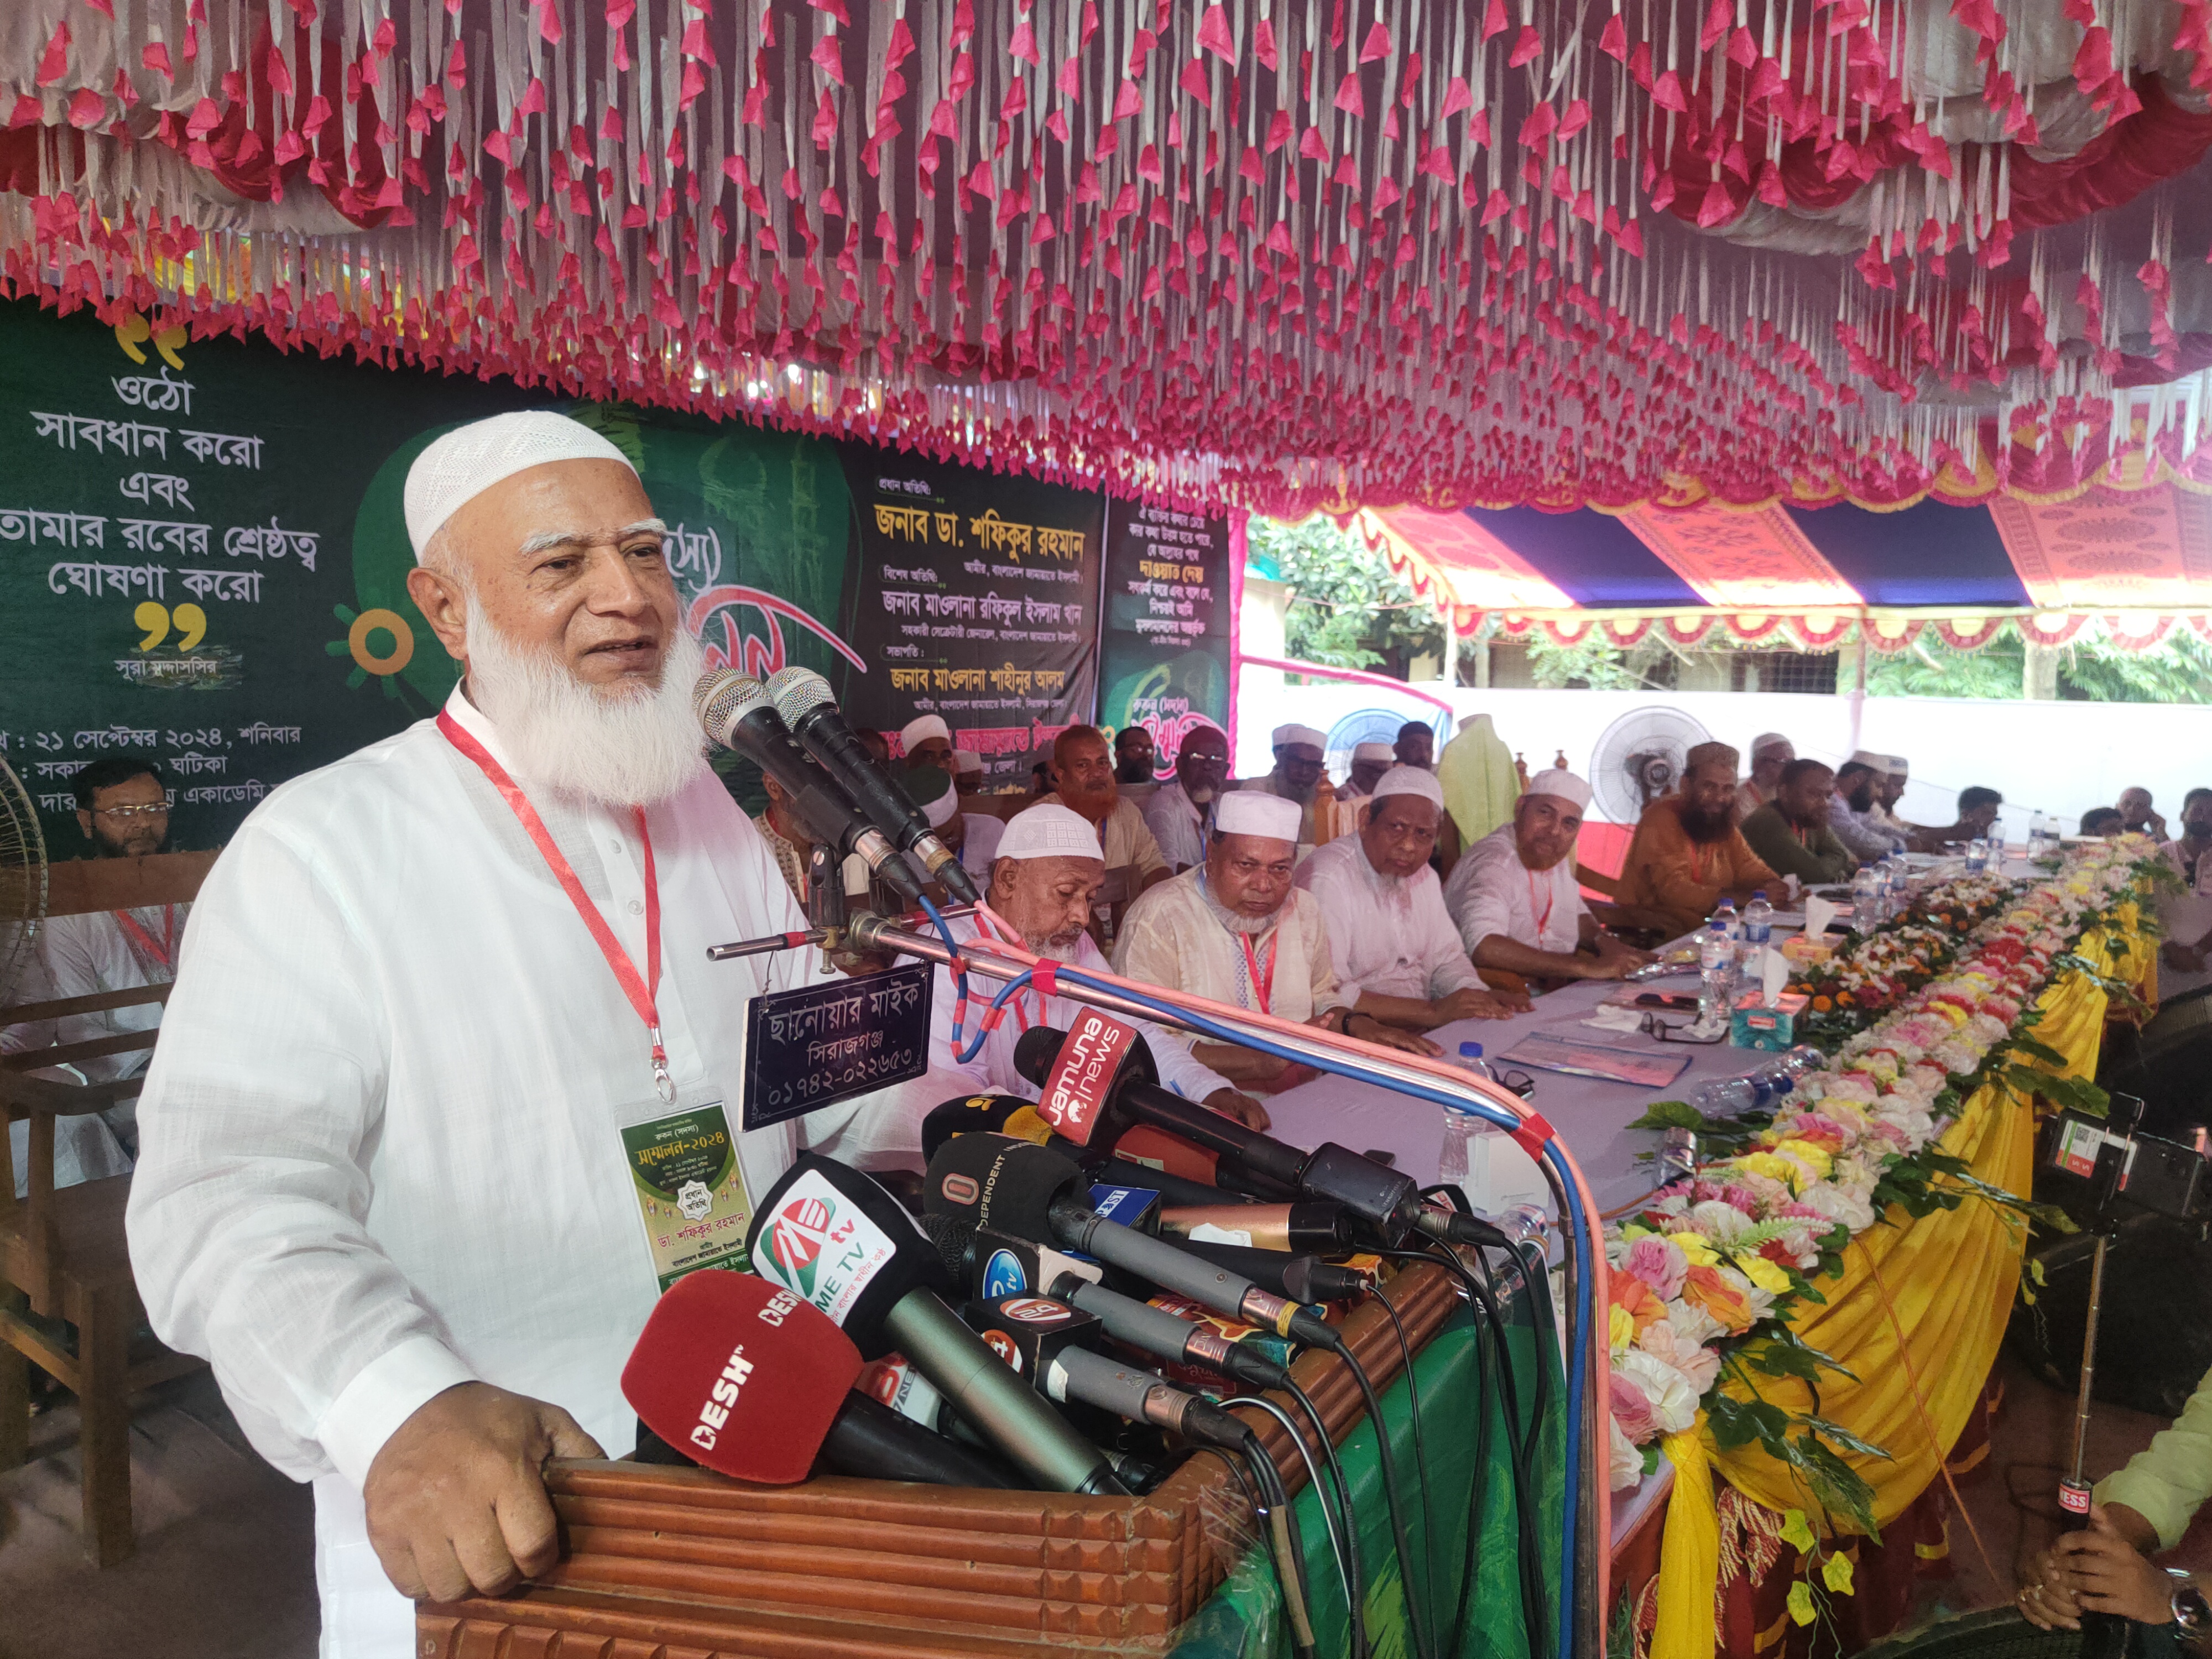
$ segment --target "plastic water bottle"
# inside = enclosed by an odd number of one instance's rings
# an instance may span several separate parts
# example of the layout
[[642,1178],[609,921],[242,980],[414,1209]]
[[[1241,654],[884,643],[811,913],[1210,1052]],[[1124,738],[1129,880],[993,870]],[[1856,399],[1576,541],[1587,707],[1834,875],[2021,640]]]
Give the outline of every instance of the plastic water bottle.
[[1717,917],[1709,926],[1698,941],[1701,980],[1698,1025],[1709,1030],[1729,1020],[1735,945],[1723,923]]
[[1987,871],[1990,860],[1990,842],[1985,838],[1977,838],[1969,842],[1966,848],[1965,868],[1967,874],[1981,874]]
[[1741,939],[1741,921],[1733,900],[1723,896],[1717,908],[1710,920],[1713,924],[1720,926],[1732,944]]
[[1822,1068],[1826,1062],[1825,1057],[1817,1048],[1807,1044],[1798,1044],[1783,1052],[1760,1068],[1762,1072],[1770,1073],[1778,1079],[1785,1079],[1790,1087],[1806,1076]]
[[1743,913],[1741,966],[1746,979],[1755,982],[1762,978],[1765,956],[1771,945],[1773,909],[1764,890],[1756,890]]
[[1880,902],[1880,876],[1873,865],[1863,864],[1854,874],[1851,884],[1852,902],[1852,924],[1854,931],[1864,933],[1880,920],[1877,913]]
[[1734,1115],[1751,1109],[1760,1103],[1761,1091],[1753,1076],[1714,1079],[1701,1085],[1692,1096],[1690,1103],[1703,1115],[1710,1116]]
[[1495,1072],[1484,1057],[1484,1045],[1479,1042],[1463,1041],[1458,1046],[1459,1064],[1463,1067],[1491,1081],[1496,1082]]

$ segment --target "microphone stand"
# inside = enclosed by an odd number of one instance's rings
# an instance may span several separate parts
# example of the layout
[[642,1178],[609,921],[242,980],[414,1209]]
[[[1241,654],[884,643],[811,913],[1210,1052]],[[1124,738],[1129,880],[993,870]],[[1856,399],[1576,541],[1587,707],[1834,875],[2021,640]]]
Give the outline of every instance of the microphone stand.
[[[2109,1242],[2118,1233],[2118,1195],[2126,1169],[2130,1148],[2126,1141],[2106,1140],[2100,1146],[2096,1164],[2090,1178],[2088,1229],[2094,1241],[2068,1476],[2060,1482],[2059,1500],[2063,1510],[2087,1520],[2092,1504],[2092,1487],[2085,1478],[2086,1442],[2091,1409],[2101,1301]],[[2081,1659],[2119,1659],[2129,1645],[2130,1622],[2119,1614],[2081,1610]]]
[[[1175,1009],[1295,1054],[1323,1069],[1340,1073],[1352,1060],[1360,1079],[1400,1093],[1443,1094],[1467,1103],[1462,1109],[1491,1121],[1501,1112],[1519,1121],[1528,1115],[1525,1103],[1492,1081],[1467,1072],[1448,1076],[1401,1062],[1387,1051],[1370,1049],[1354,1056],[1318,1037],[1261,1024],[1242,1011],[1207,1005],[1176,990],[1147,987],[1149,1006],[1110,988],[1087,985],[1069,990],[1087,1005],[1126,1018],[1211,1036]],[[1569,1425],[1570,1443],[1580,1455],[1581,1478],[1576,1516],[1577,1583],[1560,1587],[1575,1605],[1576,1659],[1599,1659],[1604,1634],[1602,1579],[1609,1543],[1607,1462],[1595,1449],[1605,1443],[1607,1359],[1592,1339],[1582,1423]],[[907,927],[898,920],[865,910],[851,915],[844,925],[818,927],[805,936],[778,935],[708,948],[708,957],[717,961],[819,942],[826,951],[896,952],[946,966],[956,951],[942,937]],[[1006,952],[986,933],[960,945],[957,954],[966,972],[1004,984],[1030,970],[1033,964]],[[1567,1218],[1581,1206],[1579,1195],[1550,1159],[1535,1157],[1558,1206],[1563,1231],[1571,1231]],[[1605,1283],[1601,1243],[1592,1226],[1591,1249],[1598,1254],[1588,1270],[1595,1305],[1601,1308]],[[1565,1252],[1566,1306],[1575,1304],[1583,1271],[1571,1250]],[[942,910],[947,919],[975,912],[971,904]]]

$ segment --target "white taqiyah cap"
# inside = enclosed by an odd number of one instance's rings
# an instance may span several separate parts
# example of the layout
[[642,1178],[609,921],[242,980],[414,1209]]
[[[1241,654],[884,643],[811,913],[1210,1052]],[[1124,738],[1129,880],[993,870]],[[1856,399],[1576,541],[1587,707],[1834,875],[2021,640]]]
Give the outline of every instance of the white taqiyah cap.
[[1097,830],[1085,819],[1066,806],[1042,803],[1018,813],[1009,820],[997,850],[997,857],[1019,860],[1044,857],[1078,857],[1104,860]]
[[409,535],[418,562],[428,542],[455,511],[486,489],[515,474],[538,465],[567,460],[612,460],[635,471],[629,458],[608,438],[567,416],[543,410],[507,412],[469,423],[435,439],[412,463],[403,487],[404,510]]
[[1854,752],[1847,763],[1867,768],[1877,773],[1887,773],[1889,757],[1884,754],[1862,750]]
[[1379,742],[1363,742],[1355,745],[1352,756],[1353,764],[1379,763],[1389,764],[1395,763],[1395,750],[1390,744]]
[[1287,724],[1275,728],[1271,736],[1271,745],[1279,748],[1287,744],[1304,744],[1325,750],[1327,744],[1327,734],[1311,726],[1297,724]]
[[1584,780],[1563,768],[1547,767],[1531,773],[1527,793],[1530,794],[1547,794],[1571,800],[1578,810],[1587,809],[1591,797],[1591,786]]
[[1753,739],[1748,752],[1754,764],[1767,752],[1778,748],[1791,748],[1794,751],[1794,744],[1785,734],[1771,732],[1760,734]]
[[902,727],[900,734],[904,752],[911,754],[919,744],[934,738],[951,742],[951,733],[946,722],[936,714],[926,714],[914,720]]
[[954,771],[959,775],[981,775],[984,769],[981,756],[972,750],[955,749],[952,757]]
[[1281,841],[1294,845],[1297,842],[1303,812],[1298,804],[1261,789],[1237,789],[1220,795],[1214,810],[1215,827],[1220,834],[1247,835]]
[[1896,755],[1885,756],[1887,773],[1894,777],[1909,777],[1909,761],[1907,757]]
[[1397,764],[1382,775],[1373,792],[1372,798],[1378,801],[1387,797],[1401,794],[1416,795],[1431,802],[1441,809],[1443,804],[1443,786],[1433,773],[1423,769]]

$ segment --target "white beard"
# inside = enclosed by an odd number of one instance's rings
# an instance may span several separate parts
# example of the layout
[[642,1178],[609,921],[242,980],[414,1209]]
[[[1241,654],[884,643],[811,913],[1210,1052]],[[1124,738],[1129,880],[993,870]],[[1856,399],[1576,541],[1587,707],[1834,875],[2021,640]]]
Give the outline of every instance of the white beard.
[[679,626],[666,644],[658,687],[604,691],[576,678],[556,653],[522,651],[492,623],[472,592],[466,612],[469,696],[493,722],[522,777],[561,793],[620,806],[650,806],[675,794],[705,770],[704,737],[691,708],[691,690],[703,666],[703,653],[696,639]]

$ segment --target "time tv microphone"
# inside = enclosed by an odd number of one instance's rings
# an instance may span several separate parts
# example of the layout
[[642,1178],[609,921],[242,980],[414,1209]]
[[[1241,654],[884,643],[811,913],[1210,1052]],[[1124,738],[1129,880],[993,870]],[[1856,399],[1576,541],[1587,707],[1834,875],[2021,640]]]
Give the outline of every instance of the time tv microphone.
[[1036,1243],[1078,1251],[1213,1310],[1310,1346],[1334,1347],[1341,1340],[1333,1328],[1300,1305],[1262,1289],[1250,1280],[1170,1244],[1109,1221],[1081,1199],[1088,1187],[1078,1166],[1056,1153],[1029,1142],[988,1134],[966,1134],[946,1142],[931,1162],[924,1179],[924,1208]]
[[863,747],[836,705],[831,688],[823,676],[801,667],[787,667],[769,678],[765,689],[791,734],[839,785],[863,815],[903,851],[913,853],[951,893],[964,902],[981,902],[981,894],[970,875],[940,840],[906,793],[888,777]]
[[1101,1453],[1079,1436],[962,1323],[943,1298],[955,1289],[935,1249],[893,1195],[866,1176],[817,1154],[802,1154],[765,1196],[756,1212],[746,1244],[757,1273],[797,1293],[840,1326],[866,1358],[896,1350],[913,1363],[971,1428],[1040,1489],[1097,1495],[1127,1495]]
[[816,841],[836,848],[841,856],[856,855],[908,901],[918,901],[922,888],[891,841],[855,807],[845,791],[791,735],[759,681],[725,669],[702,676],[694,688],[692,704],[704,730],[713,740],[743,755],[777,780],[796,815]]
[[989,1462],[853,1389],[862,1367],[859,1350],[833,1321],[792,1292],[752,1275],[707,1268],[680,1279],[655,1304],[620,1378],[624,1395],[648,1429],[697,1464],[738,1480],[779,1486],[804,1480],[817,1461],[842,1474],[969,1486],[1004,1489],[1010,1483]]
[[1083,1146],[1111,1146],[1130,1124],[1146,1124],[1183,1136],[1261,1177],[1310,1198],[1336,1200],[1391,1247],[1419,1226],[1424,1201],[1414,1180],[1334,1142],[1306,1152],[1158,1086],[1146,1042],[1132,1026],[1086,1008],[1067,1032],[1041,1025],[1023,1033],[1014,1049],[1016,1070],[1042,1091],[1036,1110],[1061,1136]]

